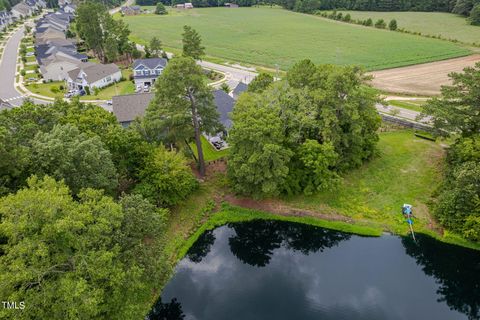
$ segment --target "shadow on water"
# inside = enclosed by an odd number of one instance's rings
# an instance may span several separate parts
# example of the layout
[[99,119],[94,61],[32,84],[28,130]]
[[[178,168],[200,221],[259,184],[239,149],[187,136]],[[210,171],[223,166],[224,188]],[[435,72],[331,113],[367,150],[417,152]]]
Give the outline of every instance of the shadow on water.
[[480,320],[480,252],[440,242],[428,236],[421,235],[417,235],[417,244],[410,238],[406,237],[401,240],[407,254],[415,259],[417,264],[422,267],[424,273],[435,278],[439,286],[437,293],[440,297],[438,301],[444,302],[452,309],[467,315],[469,320]]
[[275,249],[282,247],[299,251],[306,255],[337,245],[339,242],[350,239],[349,234],[323,229],[308,225],[296,223],[292,223],[270,220],[257,220],[244,223],[227,225],[235,231],[235,235],[228,239],[231,252],[240,260],[245,263],[253,266],[262,267],[268,265]]
[[182,310],[181,304],[174,298],[168,303],[163,303],[161,298],[159,298],[148,315],[146,316],[145,320],[181,320],[185,318],[185,316]]

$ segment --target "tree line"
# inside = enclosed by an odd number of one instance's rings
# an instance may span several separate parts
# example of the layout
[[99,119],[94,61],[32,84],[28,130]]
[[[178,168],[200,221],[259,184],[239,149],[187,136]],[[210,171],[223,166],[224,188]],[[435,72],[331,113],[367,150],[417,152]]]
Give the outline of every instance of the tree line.
[[478,85],[480,78],[480,62],[473,67],[465,68],[463,73],[450,73],[453,85],[442,87],[442,96],[429,101],[424,108],[423,116],[431,116],[437,135],[450,137],[455,141],[447,151],[445,179],[439,191],[434,213],[444,227],[455,231],[468,239],[475,241],[480,241],[480,112],[480,89]]

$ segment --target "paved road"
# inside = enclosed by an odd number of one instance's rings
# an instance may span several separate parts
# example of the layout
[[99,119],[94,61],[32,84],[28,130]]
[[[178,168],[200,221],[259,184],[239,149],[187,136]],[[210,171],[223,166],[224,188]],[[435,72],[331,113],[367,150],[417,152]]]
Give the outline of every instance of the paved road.
[[[15,83],[16,73],[17,50],[23,37],[24,28],[22,27],[13,34],[6,44],[0,66],[0,98],[14,106],[18,106],[21,105],[26,96],[20,92],[16,90],[14,83]],[[34,103],[41,104],[47,103],[50,101],[46,101],[37,99],[33,99]]]
[[376,108],[379,113],[383,113],[391,115],[395,115],[395,116],[422,123],[428,124],[430,121],[430,117],[427,117],[421,120],[420,121],[416,119],[420,114],[420,112],[407,109],[389,105],[376,104]]
[[0,66],[0,98],[5,101],[13,105],[20,105],[23,100],[22,94],[17,91],[14,86],[15,77],[16,71],[16,67],[17,51],[21,40],[23,36],[23,28],[20,28],[8,41],[6,44]]

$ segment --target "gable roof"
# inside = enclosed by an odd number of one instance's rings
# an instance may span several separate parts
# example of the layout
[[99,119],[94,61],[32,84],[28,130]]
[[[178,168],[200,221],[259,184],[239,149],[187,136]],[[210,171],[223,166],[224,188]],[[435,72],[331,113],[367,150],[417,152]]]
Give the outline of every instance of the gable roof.
[[116,96],[112,96],[112,106],[113,112],[119,122],[123,123],[132,121],[138,117],[142,117],[145,113],[148,106],[150,102],[154,97],[154,93],[139,93],[135,94],[132,94]]
[[159,66],[163,68],[167,65],[167,60],[163,58],[149,58],[147,59],[136,59],[133,64],[133,69],[136,69],[138,66],[143,65],[152,70]]
[[220,121],[227,130],[232,126],[232,122],[230,118],[230,114],[233,110],[234,105],[236,101],[229,95],[224,91],[220,89],[213,91],[214,101],[218,112],[220,117]]
[[82,70],[86,75],[86,81],[90,84],[119,72],[120,70],[117,65],[113,64],[114,63],[108,64],[99,64],[87,62],[88,63],[83,63],[77,68],[69,72],[68,71],[68,76],[72,79],[76,79]]
[[239,82],[235,88],[234,90],[233,88],[233,93],[232,93],[234,98],[238,97],[241,94],[246,91],[247,91],[248,87],[248,85],[242,82]]

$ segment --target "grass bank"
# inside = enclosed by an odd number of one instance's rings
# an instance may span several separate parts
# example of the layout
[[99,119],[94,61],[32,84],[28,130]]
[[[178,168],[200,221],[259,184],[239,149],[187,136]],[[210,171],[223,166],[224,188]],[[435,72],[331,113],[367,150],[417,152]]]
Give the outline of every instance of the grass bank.
[[187,10],[170,10],[168,15],[162,16],[152,14],[132,16],[118,17],[128,24],[132,32],[132,39],[136,41],[148,41],[154,36],[158,37],[166,47],[179,49],[182,47],[181,38],[183,25],[190,25],[201,34],[207,55],[235,61],[274,68],[278,65],[283,71],[300,59],[309,58],[316,63],[327,63],[343,65],[360,65],[370,70],[376,70],[415,64],[445,59],[469,54],[469,50],[452,43],[435,39],[428,39],[412,35],[392,32],[337,22],[315,16],[296,13],[278,8],[259,7],[261,8],[206,8]]

